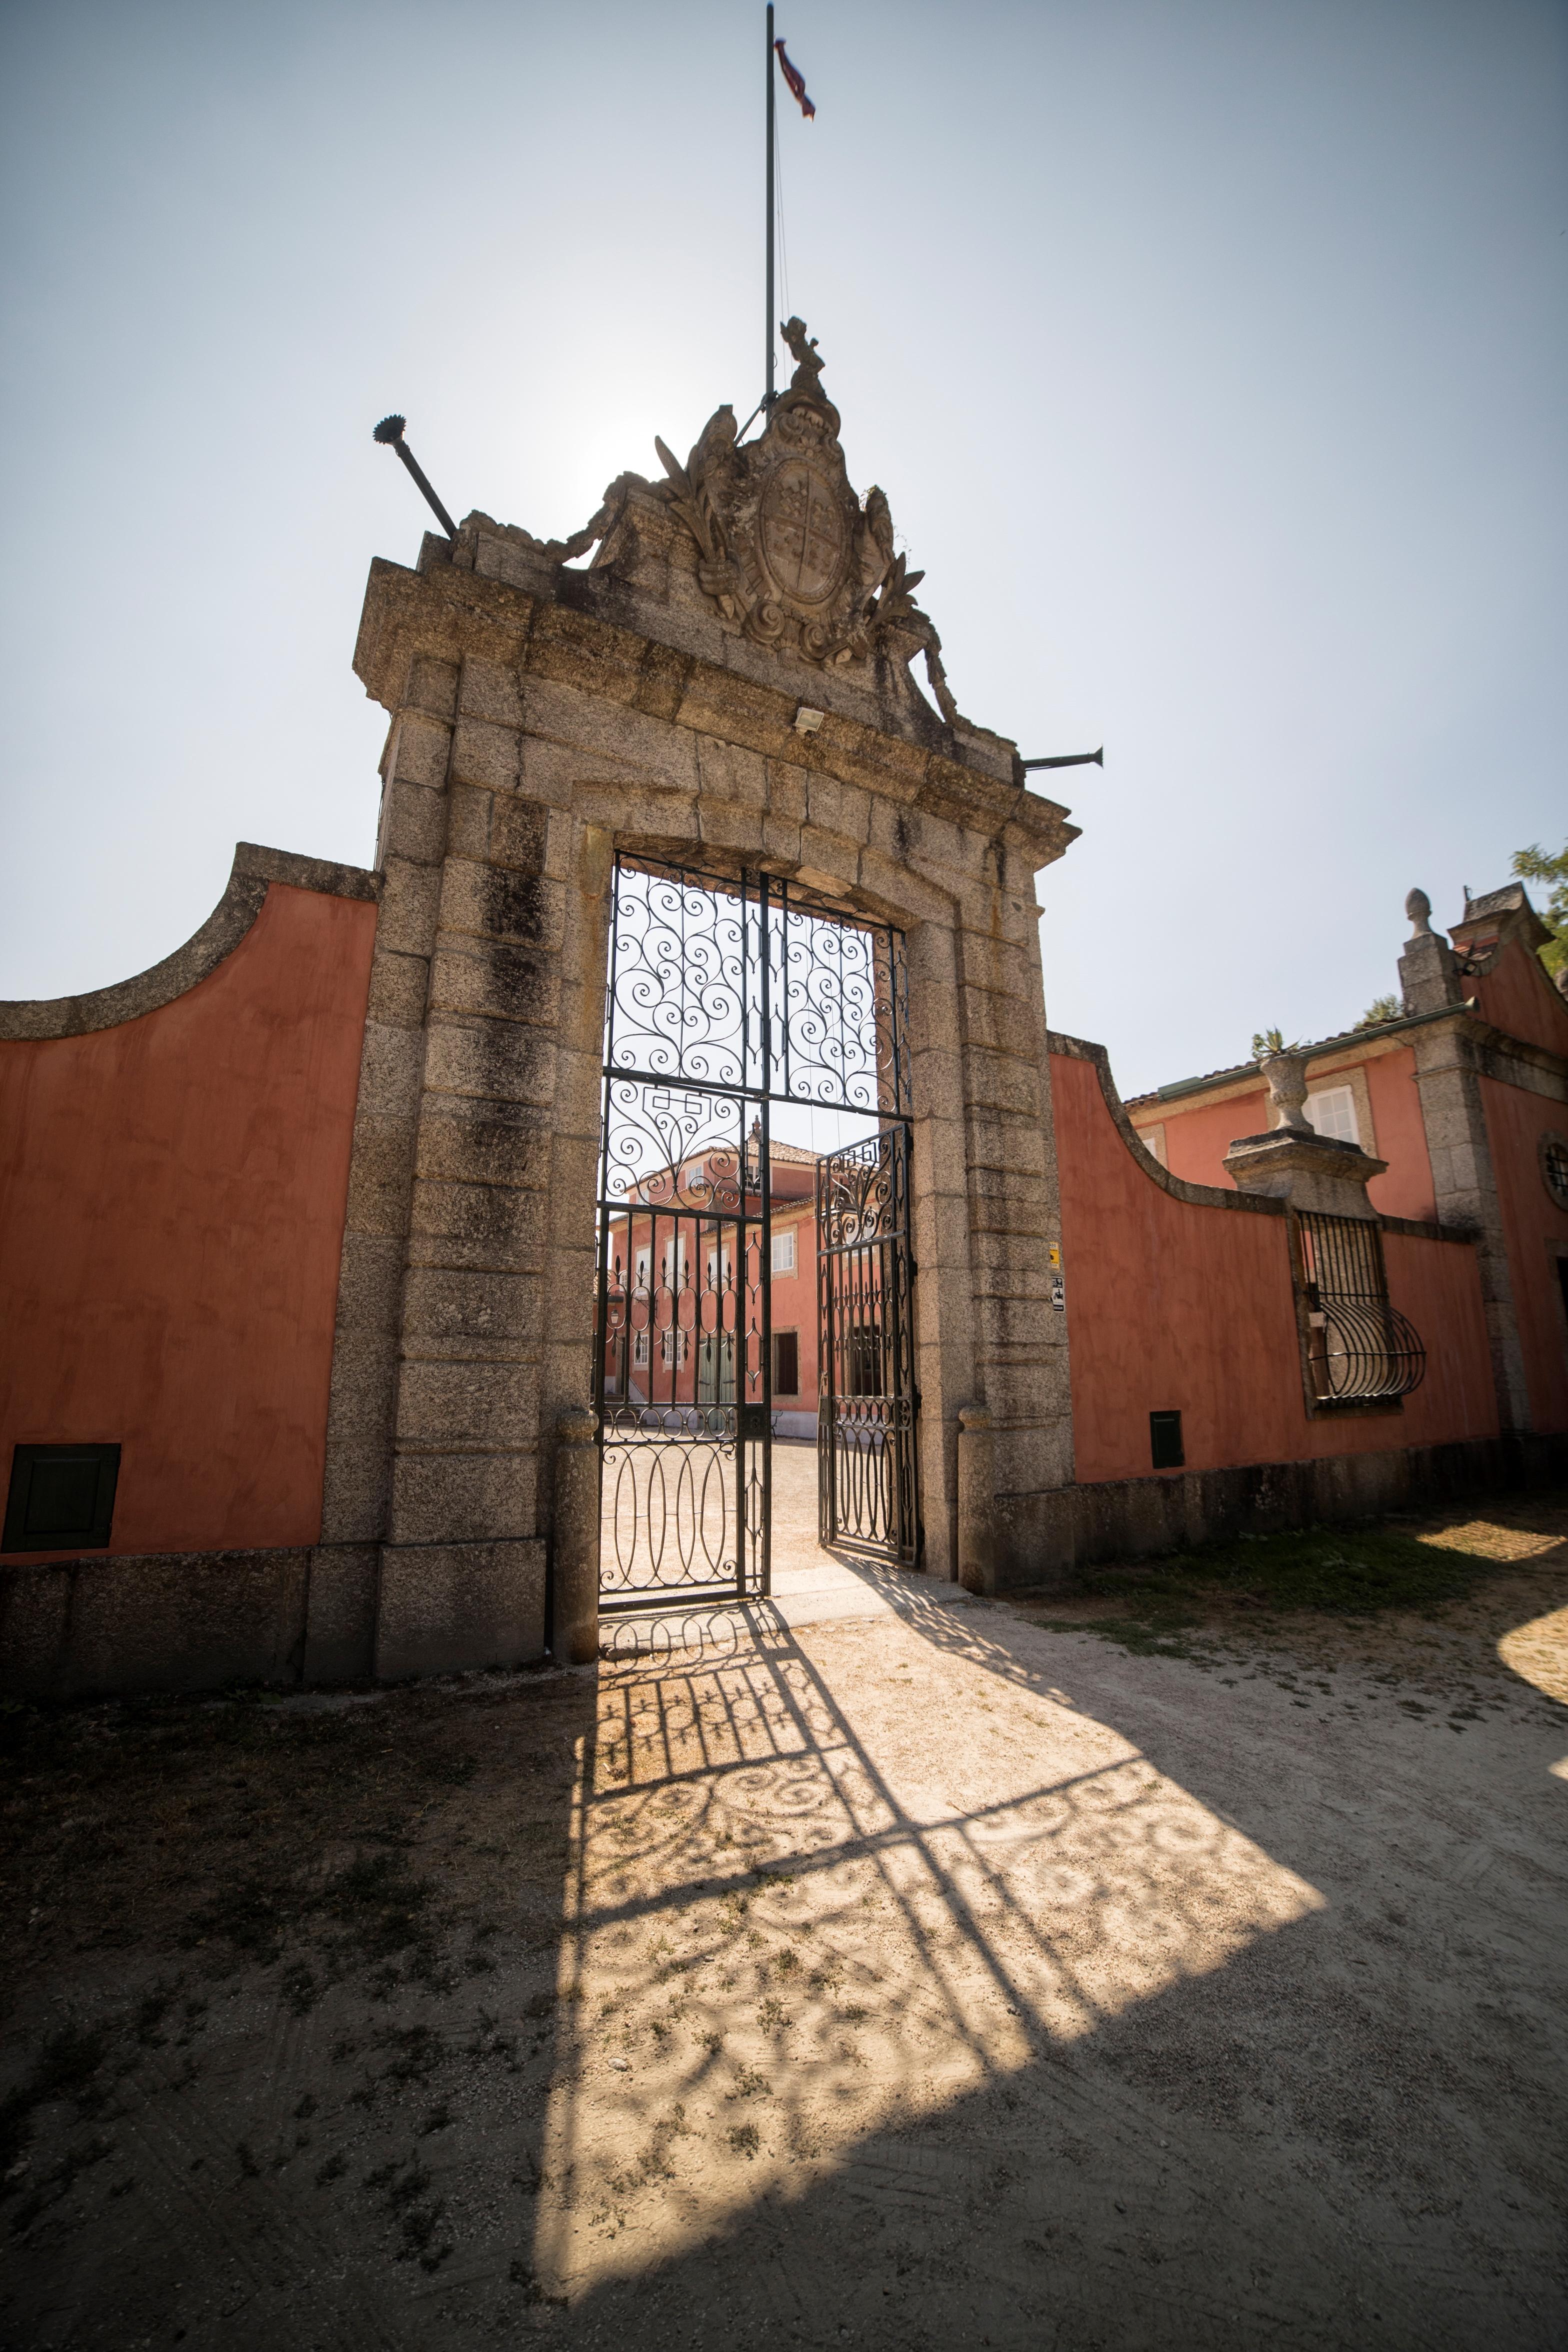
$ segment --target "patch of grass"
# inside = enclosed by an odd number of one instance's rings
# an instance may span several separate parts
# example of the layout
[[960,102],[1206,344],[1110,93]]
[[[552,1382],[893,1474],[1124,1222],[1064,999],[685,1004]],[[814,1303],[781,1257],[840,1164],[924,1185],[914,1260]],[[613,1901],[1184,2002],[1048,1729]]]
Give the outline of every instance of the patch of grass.
[[1086,1593],[1125,1601],[1132,1613],[1123,1618],[1051,1622],[1055,1628],[1092,1632],[1138,1655],[1182,1655],[1203,1664],[1211,1644],[1195,1629],[1217,1607],[1235,1618],[1305,1612],[1363,1619],[1392,1609],[1429,1613],[1468,1594],[1479,1578],[1496,1571],[1497,1561],[1415,1537],[1380,1520],[1235,1538],[1173,1553],[1132,1568],[1117,1566],[1084,1570],[1079,1583]]

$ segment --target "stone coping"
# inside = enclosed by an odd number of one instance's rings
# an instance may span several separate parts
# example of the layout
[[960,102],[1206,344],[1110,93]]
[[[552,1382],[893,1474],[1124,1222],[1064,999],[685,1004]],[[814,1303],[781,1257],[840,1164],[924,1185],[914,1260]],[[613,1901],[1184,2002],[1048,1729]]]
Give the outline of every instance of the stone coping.
[[1134,1129],[1111,1076],[1108,1049],[1102,1045],[1049,1029],[1047,1048],[1051,1055],[1089,1062],[1096,1069],[1104,1099],[1124,1144],[1142,1172],[1172,1197],[1190,1204],[1220,1209],[1234,1213],[1285,1217],[1288,1205],[1283,1199],[1202,1185],[1174,1176],[1152,1155]]
[[60,999],[0,1001],[0,1041],[44,1041],[108,1029],[144,1016],[192,990],[239,945],[254,924],[272,883],[336,896],[374,901],[380,896],[379,877],[366,870],[243,842],[237,845],[227,886],[212,914],[193,937],[168,957],[133,978],[95,992]]

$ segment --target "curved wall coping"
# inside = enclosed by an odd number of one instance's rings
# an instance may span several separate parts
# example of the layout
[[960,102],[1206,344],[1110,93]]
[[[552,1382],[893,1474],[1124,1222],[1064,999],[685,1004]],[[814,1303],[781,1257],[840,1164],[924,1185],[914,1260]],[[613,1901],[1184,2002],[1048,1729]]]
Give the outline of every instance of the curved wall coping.
[[380,879],[369,871],[249,843],[239,843],[223,897],[200,929],[169,957],[131,979],[99,991],[60,999],[0,1001],[0,1040],[43,1041],[111,1028],[150,1013],[192,990],[242,942],[257,919],[271,883],[345,898],[374,901],[380,895]]
[[[1123,1141],[1142,1171],[1173,1197],[1194,1205],[1271,1215],[1286,1215],[1289,1203],[1282,1198],[1200,1185],[1174,1176],[1148,1151],[1132,1125],[1110,1074],[1108,1048],[1055,1031],[1047,1031],[1048,1053],[1091,1063],[1096,1068],[1105,1102]],[[1380,1213],[1376,1219],[1383,1231],[1413,1238],[1466,1244],[1478,1238],[1473,1229],[1461,1223],[1449,1226]]]
[[1186,1203],[1247,1214],[1286,1216],[1288,1203],[1281,1198],[1197,1184],[1175,1176],[1163,1167],[1142,1143],[1131,1123],[1111,1076],[1107,1047],[1051,1030],[1047,1032],[1048,1053],[1094,1065],[1104,1100],[1123,1142],[1141,1171],[1173,1197]]

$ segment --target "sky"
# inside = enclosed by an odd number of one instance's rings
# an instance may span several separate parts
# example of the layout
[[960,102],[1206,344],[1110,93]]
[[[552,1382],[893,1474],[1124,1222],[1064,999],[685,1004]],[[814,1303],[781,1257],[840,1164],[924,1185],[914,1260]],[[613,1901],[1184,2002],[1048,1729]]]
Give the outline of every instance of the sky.
[[[1507,876],[1516,848],[1568,837],[1568,8],[1527,0],[781,0],[778,25],[818,107],[807,124],[782,95],[783,298],[818,336],[855,484],[886,488],[962,709],[1034,755],[1105,747],[1105,764],[1056,781],[1083,835],[1039,881],[1047,1013],[1054,1025],[1107,1044],[1124,1094],[1246,1057],[1255,1029],[1331,1034],[1394,985],[1405,891],[1426,887],[1440,923]],[[427,516],[371,426],[394,408],[447,505],[564,536],[623,469],[656,472],[655,433],[682,453],[722,400],[744,415],[763,390],[763,10],[751,0],[551,5],[530,0],[271,0],[265,10],[218,0],[15,0],[0,14],[3,801],[0,996],[55,996],[113,983],[171,953],[212,911],[239,839],[368,865],[385,722],[350,667],[369,561],[414,561]]]

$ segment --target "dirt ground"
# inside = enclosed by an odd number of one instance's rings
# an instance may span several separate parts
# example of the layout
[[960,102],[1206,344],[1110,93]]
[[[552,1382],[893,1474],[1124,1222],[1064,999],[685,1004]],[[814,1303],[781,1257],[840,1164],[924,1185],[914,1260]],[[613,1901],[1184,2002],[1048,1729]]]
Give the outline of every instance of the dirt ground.
[[683,1622],[694,1646],[579,1671],[461,1679],[400,1692],[169,1700],[0,1717],[8,1745],[0,1971],[7,2015],[0,2099],[0,2342],[8,2347],[416,2347],[503,2344],[678,2346],[1559,2347],[1568,2341],[1565,1819],[1568,1815],[1568,1497],[1460,1513],[1422,1532],[1492,1567],[1435,1614],[1278,1612],[1237,1594],[1167,1624],[1128,1592],[988,1604],[917,1578],[867,1577],[879,1615],[790,1626],[718,1612]]

